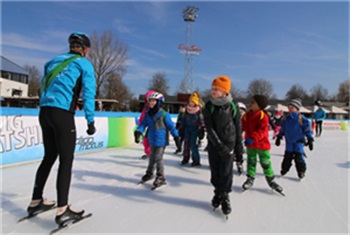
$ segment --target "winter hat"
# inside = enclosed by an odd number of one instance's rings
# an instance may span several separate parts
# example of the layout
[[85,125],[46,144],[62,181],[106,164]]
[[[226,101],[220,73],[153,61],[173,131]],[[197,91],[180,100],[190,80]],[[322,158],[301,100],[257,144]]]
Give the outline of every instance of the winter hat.
[[301,101],[300,99],[293,99],[287,104],[293,106],[299,110],[300,110],[301,106],[302,106]]
[[262,110],[266,108],[268,104],[268,100],[266,96],[262,95],[254,95],[253,98],[258,105],[261,110],[262,108]]
[[189,98],[189,101],[193,101],[196,105],[199,105],[199,100],[200,98],[198,92],[193,92]]
[[214,79],[214,81],[212,83],[212,87],[215,87],[225,92],[226,93],[230,93],[231,87],[231,82],[229,77],[225,76],[221,75],[223,76],[220,76]]

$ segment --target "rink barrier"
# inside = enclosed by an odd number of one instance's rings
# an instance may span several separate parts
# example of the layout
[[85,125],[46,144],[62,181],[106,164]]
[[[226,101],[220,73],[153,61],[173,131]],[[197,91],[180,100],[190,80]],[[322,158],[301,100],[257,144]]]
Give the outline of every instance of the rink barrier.
[[[42,142],[42,136],[41,129],[38,118],[39,113],[39,109],[13,108],[1,107],[0,112],[1,119],[0,128],[0,168],[41,160],[44,153]],[[94,135],[90,136],[86,134],[87,124],[85,118],[85,113],[82,111],[76,111],[75,119],[76,123],[77,138],[76,142],[75,153],[78,154],[94,151],[99,151],[108,148],[113,148],[126,146],[134,144],[133,132],[138,120],[140,113],[126,112],[95,112],[95,124],[97,131]],[[350,120],[326,120],[324,123],[324,129],[334,130],[335,129],[345,129],[344,124],[340,124],[345,122],[348,127]],[[176,122],[177,114],[171,114],[173,122]]]

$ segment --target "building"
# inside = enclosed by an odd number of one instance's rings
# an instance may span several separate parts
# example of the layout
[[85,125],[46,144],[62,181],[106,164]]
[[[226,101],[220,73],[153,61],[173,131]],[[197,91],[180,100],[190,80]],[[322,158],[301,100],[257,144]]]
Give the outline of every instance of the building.
[[15,63],[9,60],[2,56],[1,56],[1,66],[0,70],[1,74],[0,81],[0,93],[1,99],[3,102],[6,98],[17,97],[24,97],[22,98],[28,97],[28,91],[29,73],[21,67]]

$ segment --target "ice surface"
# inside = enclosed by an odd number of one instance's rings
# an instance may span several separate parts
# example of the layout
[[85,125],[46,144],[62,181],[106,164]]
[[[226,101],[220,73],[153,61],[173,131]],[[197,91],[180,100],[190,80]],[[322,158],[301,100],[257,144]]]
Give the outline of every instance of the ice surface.
[[[270,190],[266,182],[259,165],[254,187],[243,193],[241,187],[246,178],[243,174],[239,178],[235,169],[234,181],[230,197],[233,210],[227,221],[219,208],[213,212],[210,202],[213,195],[213,188],[210,182],[210,174],[206,151],[200,150],[202,167],[180,166],[181,156],[173,154],[175,148],[173,142],[166,149],[164,156],[165,174],[168,184],[154,191],[150,190],[151,182],[144,185],[136,185],[145,172],[148,161],[139,159],[143,153],[142,144],[77,155],[74,162],[71,188],[69,201],[74,209],[83,209],[94,214],[91,218],[60,233],[92,233],[96,234],[105,233],[223,233],[329,233],[349,234],[349,171],[350,167],[349,154],[349,131],[332,130],[323,132],[322,137],[316,138],[314,151],[310,151],[306,148],[308,170],[307,168],[306,178],[299,182],[294,166],[284,178],[279,177],[280,166],[284,150],[284,142],[277,148],[272,141],[271,157],[277,180],[284,190],[286,198]],[[18,219],[26,214],[26,208],[30,200],[35,173],[39,162],[1,169],[1,230],[3,234],[27,233],[32,234],[47,233],[56,227],[54,220],[55,210],[49,211],[27,221],[17,223]],[[44,197],[56,200],[55,184],[57,169],[56,163],[48,180]]]

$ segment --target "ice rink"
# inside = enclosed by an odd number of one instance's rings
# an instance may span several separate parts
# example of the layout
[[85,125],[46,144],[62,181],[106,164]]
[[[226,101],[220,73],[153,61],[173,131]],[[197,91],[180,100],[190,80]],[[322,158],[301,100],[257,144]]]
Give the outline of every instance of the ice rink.
[[[146,171],[147,161],[139,159],[143,152],[143,146],[136,144],[132,146],[76,155],[73,168],[73,173],[69,201],[75,210],[84,209],[94,215],[90,218],[59,233],[99,234],[104,233],[122,234],[131,233],[185,233],[189,234],[198,233],[238,233],[272,233],[305,234],[309,233],[322,234],[349,233],[349,172],[350,168],[349,149],[349,131],[331,130],[324,130],[322,137],[316,138],[313,152],[306,148],[308,170],[305,179],[299,181],[294,166],[288,174],[281,179],[279,172],[284,150],[284,142],[277,148],[272,140],[271,158],[277,181],[284,189],[286,198],[270,190],[266,182],[259,164],[254,187],[243,193],[241,186],[246,179],[245,175],[238,176],[235,168],[232,192],[230,195],[232,211],[227,221],[220,209],[213,211],[210,201],[213,195],[213,188],[210,182],[210,174],[206,151],[200,148],[202,167],[180,166],[181,156],[173,154],[175,148],[173,142],[166,149],[164,156],[165,174],[168,184],[154,191],[150,190],[152,182],[141,185],[136,185]],[[55,210],[43,213],[32,219],[18,223],[18,219],[26,214],[26,209],[30,200],[35,173],[40,162],[1,169],[1,230],[3,234],[45,234],[57,227],[54,221]],[[44,197],[50,200],[56,200],[55,186],[57,167],[56,163],[47,182]]]

